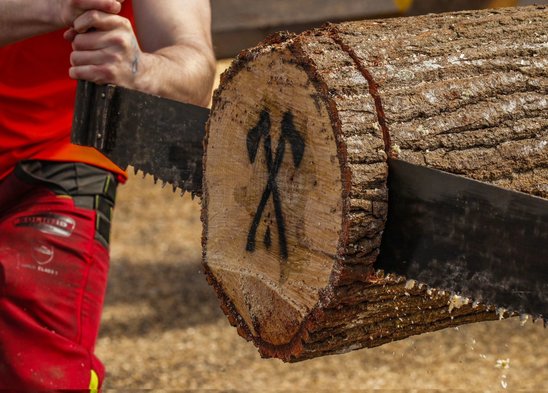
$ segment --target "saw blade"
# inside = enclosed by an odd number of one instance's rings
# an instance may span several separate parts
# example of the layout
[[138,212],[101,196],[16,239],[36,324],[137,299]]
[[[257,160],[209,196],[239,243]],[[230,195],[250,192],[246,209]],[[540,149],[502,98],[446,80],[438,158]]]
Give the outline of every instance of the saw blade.
[[397,160],[389,160],[389,205],[388,216],[376,267],[385,271],[395,273],[439,289],[449,291],[498,308],[503,308],[511,312],[547,318],[548,314],[548,200],[522,193],[508,190],[463,177]]
[[177,188],[190,192],[194,195],[201,195],[202,183],[202,170],[203,140],[205,133],[205,125],[209,116],[209,109],[175,101],[113,85],[99,86],[89,82],[79,82],[73,124],[72,141],[77,144],[96,147],[122,169],[130,165],[146,174],[150,174],[158,181],[166,182]]

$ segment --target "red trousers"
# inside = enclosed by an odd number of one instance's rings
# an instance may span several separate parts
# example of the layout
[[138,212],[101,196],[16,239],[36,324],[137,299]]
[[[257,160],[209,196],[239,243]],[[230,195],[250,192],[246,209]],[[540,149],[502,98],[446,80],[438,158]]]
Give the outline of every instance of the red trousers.
[[106,286],[109,262],[108,249],[96,239],[96,210],[76,206],[71,195],[60,195],[44,185],[30,183],[22,180],[14,174],[0,182],[0,391],[23,391],[27,392],[60,390],[97,392],[104,377],[104,367],[94,355],[94,348],[97,336]]

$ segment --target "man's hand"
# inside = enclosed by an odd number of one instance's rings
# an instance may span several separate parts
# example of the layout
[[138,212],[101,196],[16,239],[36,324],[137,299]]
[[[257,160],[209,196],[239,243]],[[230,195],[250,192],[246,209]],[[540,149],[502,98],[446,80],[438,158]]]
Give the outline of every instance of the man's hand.
[[65,39],[72,42],[73,51],[70,58],[72,66],[69,72],[71,78],[87,80],[100,84],[110,83],[156,95],[204,106],[209,103],[215,67],[215,61],[212,49],[210,29],[210,9],[209,0],[141,0],[133,2],[135,21],[138,28],[138,40],[129,20],[113,13],[98,9],[86,11],[76,18],[70,28],[65,34]]
[[60,19],[61,25],[67,27],[72,26],[75,20],[85,12],[91,10],[97,10],[112,14],[118,14],[121,10],[121,4],[125,0],[57,0],[58,7],[56,12]]
[[70,58],[72,66],[69,71],[70,78],[88,80],[99,84],[112,83],[130,88],[134,87],[135,78],[138,73],[142,54],[132,27],[129,20],[120,16],[96,10],[85,12],[74,21],[73,27],[65,33],[65,38],[72,42],[73,51]]

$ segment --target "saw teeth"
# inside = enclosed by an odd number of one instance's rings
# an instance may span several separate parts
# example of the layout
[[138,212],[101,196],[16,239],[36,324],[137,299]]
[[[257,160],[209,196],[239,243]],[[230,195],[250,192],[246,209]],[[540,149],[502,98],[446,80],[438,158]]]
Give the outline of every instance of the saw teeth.
[[152,176],[154,184],[158,184],[159,181],[163,190],[169,183],[172,187],[173,193],[178,192],[182,197],[187,191],[191,193],[192,197],[201,195],[201,192],[197,192],[193,189],[192,176],[183,182],[175,180],[173,182],[165,180],[159,176],[137,167],[133,167],[135,174],[142,173],[143,179],[148,176]]

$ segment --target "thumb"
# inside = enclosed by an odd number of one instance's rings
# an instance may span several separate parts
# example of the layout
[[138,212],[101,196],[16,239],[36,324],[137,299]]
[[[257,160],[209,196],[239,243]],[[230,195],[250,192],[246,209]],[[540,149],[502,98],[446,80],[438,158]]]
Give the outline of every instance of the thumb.
[[65,31],[63,35],[63,38],[68,41],[71,42],[74,40],[78,33],[76,31],[73,27],[71,27]]

